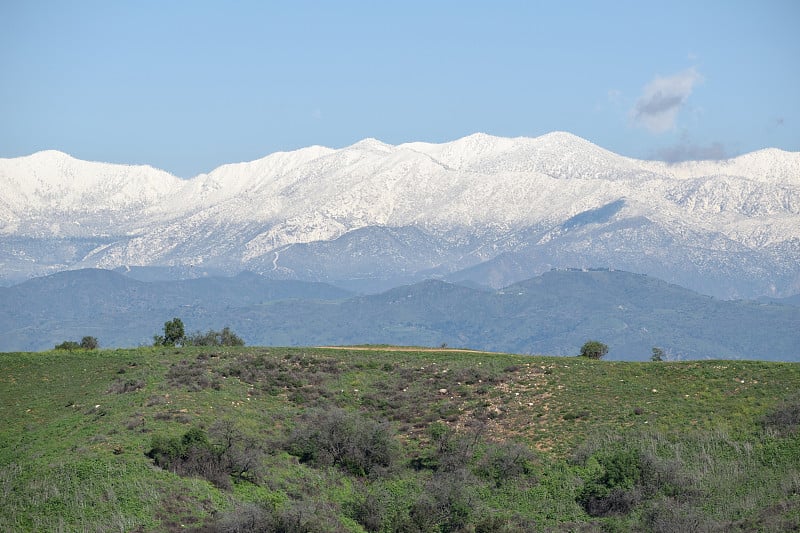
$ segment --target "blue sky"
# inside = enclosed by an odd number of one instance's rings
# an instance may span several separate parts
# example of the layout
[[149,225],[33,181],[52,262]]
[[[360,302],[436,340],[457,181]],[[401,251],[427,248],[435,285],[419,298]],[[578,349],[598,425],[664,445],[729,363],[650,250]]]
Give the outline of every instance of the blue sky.
[[673,2],[607,1],[584,2],[488,1],[330,1],[326,2],[82,1],[3,0],[0,4],[0,157],[13,157],[56,148],[83,159],[149,164],[187,178],[222,164],[256,159],[273,152],[317,144],[338,148],[371,136],[392,144],[410,141],[444,142],[476,132],[505,136],[537,136],[554,130],[566,130],[623,155],[671,160],[732,156],[768,146],[800,152],[800,3],[794,0]]

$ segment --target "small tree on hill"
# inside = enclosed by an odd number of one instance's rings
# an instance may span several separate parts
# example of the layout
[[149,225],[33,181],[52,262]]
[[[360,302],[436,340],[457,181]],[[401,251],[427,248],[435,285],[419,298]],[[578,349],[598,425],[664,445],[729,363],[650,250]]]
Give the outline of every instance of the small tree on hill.
[[164,335],[154,335],[154,345],[170,346],[183,345],[185,338],[185,331],[183,321],[179,318],[173,318],[173,320],[165,322],[164,327]]
[[97,338],[92,336],[85,336],[81,339],[80,346],[82,349],[91,350],[97,349],[99,345]]
[[605,344],[598,341],[590,340],[585,343],[582,347],[580,352],[580,356],[589,358],[594,359],[600,359],[605,356],[608,352],[608,346]]
[[220,344],[223,346],[244,346],[244,340],[235,333],[227,326],[223,328],[223,329],[219,336],[220,338]]
[[664,351],[661,348],[657,347],[653,347],[652,350],[651,361],[656,362],[660,362],[664,361],[665,355]]

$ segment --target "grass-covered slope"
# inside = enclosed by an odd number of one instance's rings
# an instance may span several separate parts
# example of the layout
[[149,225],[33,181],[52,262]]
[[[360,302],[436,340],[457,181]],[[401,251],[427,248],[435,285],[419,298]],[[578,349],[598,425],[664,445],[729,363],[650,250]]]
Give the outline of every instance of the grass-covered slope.
[[726,361],[639,363],[465,352],[364,349],[199,348],[0,354],[0,531],[507,531],[596,529],[666,531],[713,530],[788,530],[800,526],[800,402],[800,364]]

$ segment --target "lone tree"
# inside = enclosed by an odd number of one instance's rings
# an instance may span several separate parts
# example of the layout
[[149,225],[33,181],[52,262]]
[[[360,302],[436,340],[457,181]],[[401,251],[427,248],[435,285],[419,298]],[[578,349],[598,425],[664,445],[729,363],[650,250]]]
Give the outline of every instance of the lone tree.
[[179,318],[174,318],[170,321],[165,322],[164,327],[164,335],[154,335],[154,346],[180,346],[184,344],[185,338],[185,331],[183,321]]
[[580,352],[580,356],[589,358],[594,359],[600,359],[605,356],[608,352],[608,346],[605,344],[598,341],[590,340],[585,343],[582,347]]
[[664,361],[665,357],[665,353],[664,352],[661,348],[657,347],[653,347],[652,350],[651,361],[656,362],[660,362]]
[[97,349],[99,345],[97,338],[93,336],[85,336],[81,339],[80,346],[82,349],[91,350]]

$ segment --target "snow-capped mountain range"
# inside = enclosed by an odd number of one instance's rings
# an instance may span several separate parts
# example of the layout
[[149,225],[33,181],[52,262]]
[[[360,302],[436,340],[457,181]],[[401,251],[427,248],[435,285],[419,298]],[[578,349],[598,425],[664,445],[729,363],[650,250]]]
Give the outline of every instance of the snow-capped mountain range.
[[558,132],[535,138],[501,138],[478,133],[443,145],[417,142],[392,146],[370,138],[338,150],[318,146],[272,154],[256,161],[226,165],[191,179],[180,179],[156,168],[81,161],[55,150],[0,161],[0,276],[9,282],[60,270],[89,267],[172,266],[200,272],[251,270],[270,277],[328,281],[360,290],[378,289],[430,277],[501,287],[554,268],[608,267],[649,274],[712,295],[724,297],[786,296],[800,292],[800,153],[766,149],[728,160],[670,164],[621,157],[568,133]]

